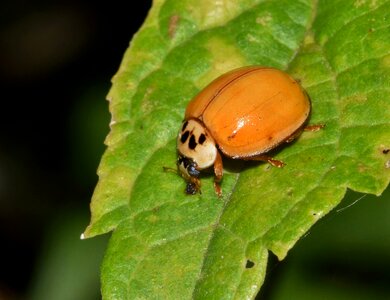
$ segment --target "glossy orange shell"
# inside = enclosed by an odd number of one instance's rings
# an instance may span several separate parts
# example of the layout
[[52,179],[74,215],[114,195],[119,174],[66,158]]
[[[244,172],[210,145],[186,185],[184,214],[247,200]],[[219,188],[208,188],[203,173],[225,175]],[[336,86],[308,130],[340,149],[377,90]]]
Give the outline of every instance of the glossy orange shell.
[[219,148],[225,155],[235,158],[249,158],[267,152],[283,142],[300,129],[308,118],[310,111],[310,102],[306,94],[297,82],[284,72],[276,69],[256,66],[252,66],[234,70],[219,77],[212,82],[204,89],[188,104],[185,115],[185,119],[196,118],[203,122],[217,143]]

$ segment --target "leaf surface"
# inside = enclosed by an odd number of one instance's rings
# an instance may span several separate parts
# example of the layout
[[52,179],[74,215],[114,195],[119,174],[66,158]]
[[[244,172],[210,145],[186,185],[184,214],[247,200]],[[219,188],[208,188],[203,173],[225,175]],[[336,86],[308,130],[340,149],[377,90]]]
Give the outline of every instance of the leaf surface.
[[[114,230],[102,268],[102,290],[105,299],[206,299],[254,299],[264,279],[269,250],[282,260],[296,242],[317,221],[341,201],[347,189],[380,195],[390,181],[390,56],[389,1],[308,1],[159,0],[154,2],[144,25],[134,37],[117,74],[108,97],[112,116],[111,131],[106,140],[108,147],[99,166],[99,181],[91,202],[92,219],[84,235],[90,237]],[[211,175],[202,179],[202,195],[184,196],[185,182],[176,174],[164,172],[163,167],[175,168],[176,154],[175,141],[188,101],[214,78],[227,71],[245,65],[267,65],[285,70],[300,81],[312,99],[312,112],[310,123],[326,123],[322,131],[304,133],[297,141],[279,150],[274,156],[288,164],[280,170],[265,164],[225,161],[225,173],[222,186],[224,198],[218,199],[214,194]]]

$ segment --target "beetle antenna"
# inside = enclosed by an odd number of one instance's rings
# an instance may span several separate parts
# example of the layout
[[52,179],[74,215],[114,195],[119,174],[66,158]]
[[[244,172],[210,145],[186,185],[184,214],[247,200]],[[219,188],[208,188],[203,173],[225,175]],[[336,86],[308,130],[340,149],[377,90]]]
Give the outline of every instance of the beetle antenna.
[[164,172],[168,172],[178,174],[178,170],[174,168],[168,167],[163,166],[163,170]]

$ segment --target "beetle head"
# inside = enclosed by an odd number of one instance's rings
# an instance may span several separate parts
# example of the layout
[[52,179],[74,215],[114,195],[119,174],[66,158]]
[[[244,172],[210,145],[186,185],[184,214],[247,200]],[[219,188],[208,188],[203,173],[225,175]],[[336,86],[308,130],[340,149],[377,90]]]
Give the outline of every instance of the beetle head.
[[183,121],[183,123],[177,139],[177,146],[179,157],[177,163],[180,174],[187,182],[186,194],[194,194],[200,190],[200,181],[199,179],[200,171],[213,165],[217,156],[217,149],[214,140],[202,122],[196,119],[191,119]]
[[178,169],[181,176],[186,180],[187,184],[187,185],[185,190],[187,194],[191,194],[193,195],[200,191],[200,182],[199,178],[200,172],[197,168],[197,164],[191,159],[186,157],[179,154],[179,156],[177,162]]

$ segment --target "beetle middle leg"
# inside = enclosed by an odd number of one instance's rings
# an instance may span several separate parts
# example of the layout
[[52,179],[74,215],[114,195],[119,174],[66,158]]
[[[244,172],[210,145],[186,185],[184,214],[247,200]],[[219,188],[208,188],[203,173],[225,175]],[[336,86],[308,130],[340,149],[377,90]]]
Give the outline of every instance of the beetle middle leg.
[[294,141],[295,139],[301,135],[302,131],[306,131],[315,132],[320,130],[324,128],[325,126],[325,124],[314,124],[312,125],[308,125],[298,130],[293,134],[285,140],[285,143],[290,143]]
[[220,184],[221,181],[223,176],[223,164],[221,156],[219,152],[217,152],[216,161],[215,159],[214,166],[214,189],[216,194],[220,197],[222,196],[222,190]]
[[262,161],[267,162],[273,166],[276,167],[280,168],[286,165],[285,164],[283,161],[277,160],[265,155],[257,155],[259,156],[251,157],[250,160],[258,161]]

